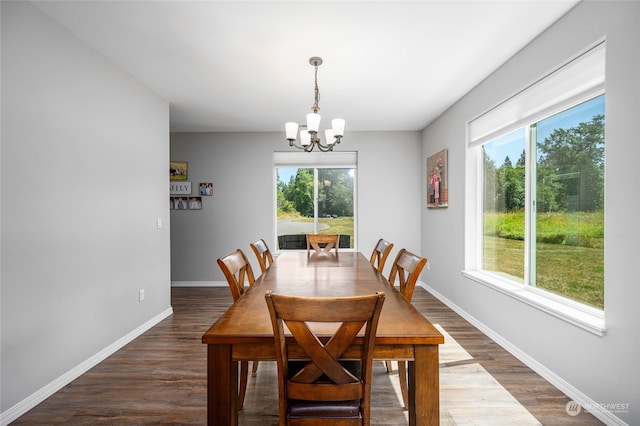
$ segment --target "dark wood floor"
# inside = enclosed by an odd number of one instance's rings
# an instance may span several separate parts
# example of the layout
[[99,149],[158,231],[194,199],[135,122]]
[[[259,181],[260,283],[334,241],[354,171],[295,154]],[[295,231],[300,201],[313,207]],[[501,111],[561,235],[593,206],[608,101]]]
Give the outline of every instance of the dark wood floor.
[[[88,372],[15,421],[11,425],[80,425],[113,424],[146,425],[150,424],[201,425],[206,423],[206,347],[200,343],[202,334],[233,303],[227,288],[173,288],[172,293],[173,315],[166,319]],[[584,410],[578,416],[569,416],[565,408],[570,399],[421,288],[416,288],[412,302],[432,323],[438,324],[472,357],[472,361],[491,376],[498,386],[512,396],[517,405],[530,413],[532,419],[543,425],[579,425],[602,424]],[[268,376],[274,368],[261,362],[257,377],[250,379],[246,405],[240,418],[243,425],[258,424],[265,426],[277,423],[277,409],[272,398],[277,398],[277,385]],[[489,395],[481,398],[472,397],[465,411],[473,418],[474,409],[486,417],[487,410],[496,409]],[[384,420],[373,418],[372,424],[403,424],[402,406],[392,402],[399,407],[389,407],[389,418]],[[442,425],[459,423],[448,418],[446,413],[441,413]],[[441,405],[449,397],[443,388],[441,392]],[[496,422],[486,422],[482,424],[499,424],[500,413],[495,411]],[[445,363],[443,369],[454,367],[456,362]],[[387,376],[380,362],[381,376]]]

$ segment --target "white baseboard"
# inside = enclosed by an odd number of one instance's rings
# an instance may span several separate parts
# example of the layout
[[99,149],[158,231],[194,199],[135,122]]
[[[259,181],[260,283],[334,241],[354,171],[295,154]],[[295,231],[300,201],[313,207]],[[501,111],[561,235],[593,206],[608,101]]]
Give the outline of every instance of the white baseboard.
[[4,426],[9,424],[55,393],[123,347],[173,313],[173,309],[170,307],[156,316],[113,343],[83,362],[56,379],[26,398],[4,412],[0,413],[0,425]]
[[171,281],[171,287],[227,287],[228,283],[225,281]]
[[530,356],[471,315],[423,282],[419,281],[417,284],[422,287],[443,303],[502,347],[534,371],[556,387],[568,396],[582,407],[597,407],[588,411],[606,425],[628,426],[626,423],[609,411],[599,408],[600,405]]

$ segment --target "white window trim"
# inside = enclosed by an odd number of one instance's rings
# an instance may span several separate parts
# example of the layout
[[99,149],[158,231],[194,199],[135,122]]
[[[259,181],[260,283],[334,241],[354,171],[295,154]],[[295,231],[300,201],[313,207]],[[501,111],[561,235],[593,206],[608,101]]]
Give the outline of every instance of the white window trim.
[[315,167],[324,168],[357,168],[357,152],[353,151],[325,152],[284,151],[286,152],[273,152],[273,168],[286,167],[311,168]]
[[[604,70],[605,42],[599,42],[585,53],[576,57],[565,66],[559,67],[544,78],[532,84],[514,96],[469,122],[466,128],[467,144],[465,163],[465,268],[461,273],[466,277],[540,310],[599,336],[604,336],[607,332],[604,311],[533,286],[521,284],[497,274],[482,270],[482,175],[482,144],[500,135],[509,133],[517,128],[526,126],[604,92]],[[579,91],[564,91],[567,77],[573,78],[571,72],[577,72],[581,77]],[[560,94],[551,105],[548,101],[544,108],[536,108],[536,101],[555,91]],[[502,113],[509,118],[506,123],[499,118]],[[517,111],[520,115],[515,115],[510,111]],[[530,92],[533,98],[527,98]]]
[[604,336],[607,332],[603,311],[588,306],[534,287],[522,284],[517,284],[512,281],[484,271],[472,270],[465,270],[461,273],[466,277],[476,282],[484,285],[522,302],[599,336]]

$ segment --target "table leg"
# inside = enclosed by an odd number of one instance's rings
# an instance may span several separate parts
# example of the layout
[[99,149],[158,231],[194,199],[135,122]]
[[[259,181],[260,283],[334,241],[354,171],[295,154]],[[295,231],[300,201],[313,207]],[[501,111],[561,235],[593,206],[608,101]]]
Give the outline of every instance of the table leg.
[[207,409],[208,425],[213,426],[238,426],[238,412],[237,408],[238,394],[238,362],[232,360],[231,351],[231,345],[214,345],[207,345],[208,350],[207,361]]
[[415,361],[409,361],[409,426],[415,426],[440,425],[439,374],[439,366],[438,345],[415,345]]

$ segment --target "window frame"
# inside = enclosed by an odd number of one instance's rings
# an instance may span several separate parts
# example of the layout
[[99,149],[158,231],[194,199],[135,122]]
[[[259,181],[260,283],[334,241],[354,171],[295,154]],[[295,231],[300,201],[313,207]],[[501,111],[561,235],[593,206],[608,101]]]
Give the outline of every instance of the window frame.
[[345,248],[340,250],[349,251],[357,251],[358,219],[358,179],[357,181],[358,170],[357,151],[321,152],[285,151],[274,151],[272,168],[273,172],[273,194],[272,198],[273,202],[273,223],[274,241],[278,241],[278,232],[277,173],[277,169],[282,168],[300,168],[313,169],[314,181],[314,210],[315,214],[314,223],[314,229],[317,229],[318,221],[318,189],[317,185],[318,177],[318,169],[353,169],[353,248]]
[[[600,336],[606,335],[605,311],[531,285],[531,262],[535,262],[535,251],[532,247],[535,241],[531,234],[533,202],[532,192],[535,188],[535,159],[531,155],[531,126],[545,118],[566,110],[595,97],[605,94],[604,73],[605,41],[601,41],[500,104],[468,122],[466,127],[465,226],[465,251],[463,276],[563,320]],[[521,283],[483,269],[483,161],[482,148],[483,144],[521,128],[525,128],[525,153],[527,160],[525,164],[525,206],[525,281]],[[572,72],[581,73],[582,79],[577,78],[579,89],[566,91],[573,79]],[[538,107],[537,102],[549,100],[543,107]],[[515,117],[514,109],[522,115]]]

